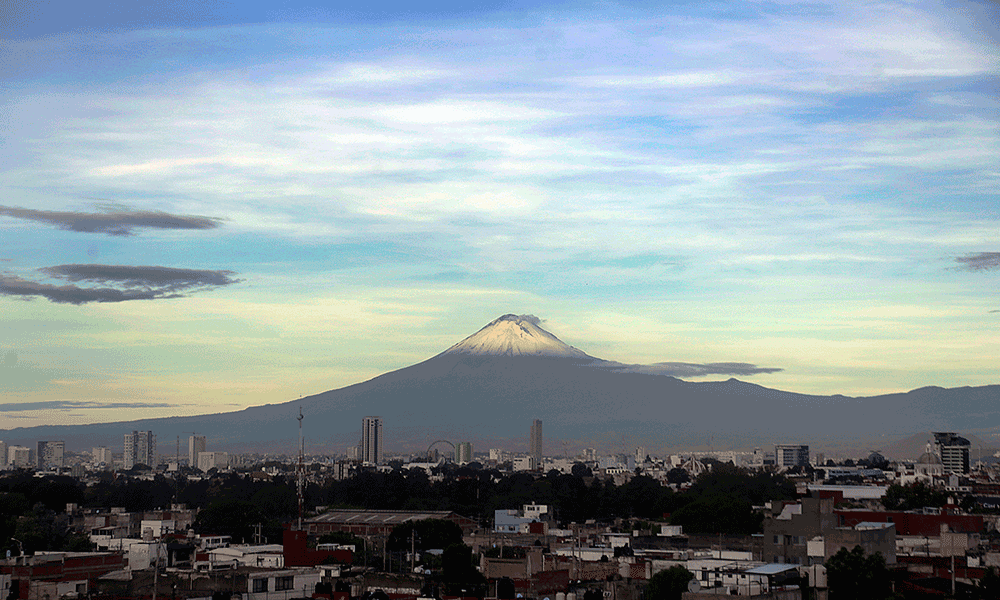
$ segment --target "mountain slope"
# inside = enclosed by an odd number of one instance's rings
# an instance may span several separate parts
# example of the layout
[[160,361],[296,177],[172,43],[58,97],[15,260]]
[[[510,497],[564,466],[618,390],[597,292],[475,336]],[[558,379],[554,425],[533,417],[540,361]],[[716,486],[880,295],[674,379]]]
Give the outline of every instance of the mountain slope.
[[268,452],[292,452],[297,436],[297,416],[300,406],[306,415],[305,432],[308,447],[341,452],[358,441],[362,416],[382,415],[387,449],[422,450],[436,439],[472,440],[480,450],[486,443],[524,448],[531,419],[542,418],[549,451],[559,451],[551,440],[567,440],[578,446],[621,449],[627,441],[656,451],[666,448],[692,447],[739,448],[797,442],[819,445],[846,440],[864,449],[874,449],[917,431],[938,430],[979,431],[1000,425],[1000,386],[949,389],[931,388],[868,398],[805,395],[781,391],[737,380],[693,382],[621,367],[628,366],[591,357],[544,331],[533,317],[505,315],[442,353],[420,363],[350,386],[285,403],[253,407],[239,412],[71,427],[43,427],[13,430],[2,436],[7,441],[32,444],[39,439],[64,439],[71,449],[103,444],[120,449],[123,434],[134,429],[152,429],[158,434],[161,453],[170,453],[176,435],[185,438],[192,430],[208,436],[210,449]]

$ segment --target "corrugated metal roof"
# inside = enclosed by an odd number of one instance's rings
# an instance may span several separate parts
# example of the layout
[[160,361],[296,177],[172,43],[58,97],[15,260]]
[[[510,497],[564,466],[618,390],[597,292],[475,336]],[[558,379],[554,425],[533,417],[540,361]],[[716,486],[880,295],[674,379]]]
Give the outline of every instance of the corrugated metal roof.
[[396,511],[374,510],[332,510],[307,520],[311,523],[335,523],[350,524],[359,523],[396,524],[434,518],[441,519],[455,513],[447,511]]
[[792,570],[797,570],[797,565],[790,564],[770,563],[746,570],[745,573],[750,574],[773,575]]

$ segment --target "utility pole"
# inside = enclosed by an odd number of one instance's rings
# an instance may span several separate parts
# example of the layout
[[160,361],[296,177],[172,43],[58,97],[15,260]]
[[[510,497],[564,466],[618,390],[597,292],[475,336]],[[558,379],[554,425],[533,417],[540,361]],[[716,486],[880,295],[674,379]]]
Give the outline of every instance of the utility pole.
[[411,543],[410,566],[410,572],[412,573],[414,572],[415,554],[415,528],[411,530]]
[[299,422],[299,454],[297,480],[298,508],[298,530],[302,530],[303,509],[304,475],[304,446],[302,425],[303,417],[301,406],[300,407],[300,413],[297,418]]
[[154,564],[153,591],[152,596],[152,600],[157,600],[158,582],[158,577],[159,567],[158,569],[159,540],[153,545],[156,562]]

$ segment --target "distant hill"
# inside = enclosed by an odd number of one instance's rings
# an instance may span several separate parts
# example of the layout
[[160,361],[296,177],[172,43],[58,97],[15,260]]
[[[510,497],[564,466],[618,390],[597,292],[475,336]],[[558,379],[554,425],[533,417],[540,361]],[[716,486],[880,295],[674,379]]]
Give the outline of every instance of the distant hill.
[[120,449],[125,431],[151,429],[158,435],[160,453],[168,454],[177,436],[184,440],[191,430],[207,436],[210,449],[220,450],[293,453],[297,445],[297,412],[304,411],[307,449],[340,453],[358,442],[363,415],[382,415],[387,450],[423,451],[433,440],[472,441],[478,452],[495,445],[525,450],[531,419],[543,419],[546,454],[561,454],[563,440],[571,451],[587,446],[626,452],[641,444],[654,453],[678,448],[744,449],[781,443],[806,443],[817,449],[841,449],[845,454],[885,448],[920,431],[976,432],[992,441],[1000,422],[1000,385],[948,389],[933,387],[873,397],[819,396],[780,391],[734,379],[710,382],[689,382],[664,374],[659,366],[629,365],[598,359],[568,345],[540,327],[536,318],[506,314],[443,353],[420,363],[354,385],[279,404],[262,405],[236,412],[77,426],[46,426],[8,430],[2,436],[7,442],[31,444],[40,439],[63,439],[69,448],[82,449],[101,444]]

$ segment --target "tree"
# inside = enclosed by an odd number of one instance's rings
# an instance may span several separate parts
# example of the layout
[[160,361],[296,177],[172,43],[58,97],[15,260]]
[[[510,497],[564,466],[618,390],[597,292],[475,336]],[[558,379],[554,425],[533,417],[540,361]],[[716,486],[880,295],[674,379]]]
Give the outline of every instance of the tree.
[[442,577],[446,585],[453,594],[464,590],[472,595],[482,596],[484,591],[485,577],[478,571],[473,563],[472,549],[463,543],[446,547],[442,556]]
[[763,515],[754,511],[750,502],[729,496],[715,495],[705,498],[700,498],[673,512],[671,516],[671,524],[683,526],[686,533],[696,533],[752,534],[761,531]]
[[1000,598],[1000,575],[995,567],[989,567],[977,584],[974,591],[973,597],[979,600],[984,600]]
[[674,565],[667,569],[658,572],[651,577],[646,587],[645,596],[646,600],[680,600],[683,593],[687,590],[689,581],[694,578],[694,574],[681,565]]
[[667,481],[672,484],[682,484],[690,481],[690,477],[687,471],[679,467],[676,467],[669,470],[667,474]]
[[867,556],[860,545],[849,551],[844,547],[826,562],[828,586],[831,600],[882,600],[893,597],[890,576],[884,557],[879,552]]
[[942,507],[947,501],[947,493],[932,488],[919,481],[906,486],[893,484],[888,487],[882,502],[887,510],[909,510],[927,507]]
[[402,523],[393,528],[388,539],[388,549],[396,551],[411,549],[411,534],[415,532],[414,544],[418,550],[433,549],[443,549],[453,545],[462,543],[463,536],[461,527],[454,522],[441,519],[427,519],[419,521]]

